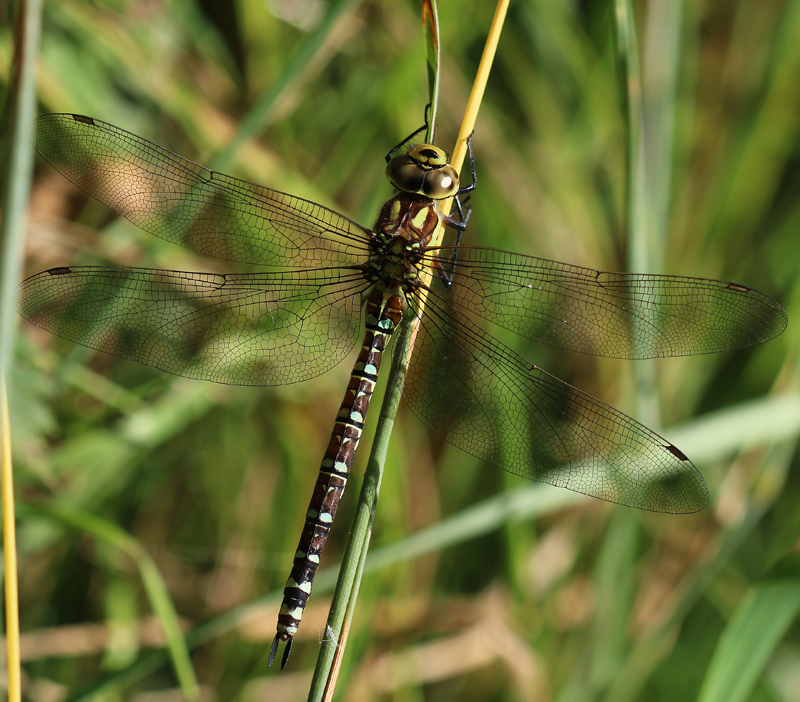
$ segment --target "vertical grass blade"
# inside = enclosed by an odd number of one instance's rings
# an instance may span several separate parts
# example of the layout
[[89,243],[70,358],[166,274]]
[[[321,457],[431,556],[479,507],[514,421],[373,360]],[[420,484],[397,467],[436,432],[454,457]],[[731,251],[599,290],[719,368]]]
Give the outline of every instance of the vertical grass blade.
[[18,577],[16,543],[16,533],[10,423],[5,381],[0,374],[0,438],[2,449],[0,457],[0,476],[2,497],[5,598],[5,625],[7,656],[8,702],[21,702],[21,676]]
[[426,143],[434,143],[435,137],[435,128],[437,113],[439,93],[440,65],[440,43],[437,6],[434,0],[423,0],[423,28],[425,40],[429,101],[429,112],[427,116],[428,122],[426,136]]
[[36,64],[40,39],[42,0],[27,0],[19,3],[17,19],[14,32],[15,48],[13,75],[3,116],[6,147],[0,185],[0,209],[3,213],[0,228],[0,240],[2,247],[0,278],[0,370],[8,375],[11,366],[17,320],[16,307],[16,287],[21,275],[23,241],[33,165],[33,149],[31,143],[31,124],[35,116],[36,98]]
[[654,272],[656,263],[650,235],[645,156],[645,127],[643,119],[643,89],[635,20],[631,0],[615,0],[617,57],[617,64],[620,88],[620,96],[626,135],[626,226],[628,246],[629,269],[642,272]]
[[[626,134],[626,227],[628,251],[628,269],[644,273],[660,273],[661,256],[657,254],[652,238],[646,176],[645,130],[643,108],[643,90],[635,19],[631,0],[615,0],[617,62],[620,90],[620,98]],[[645,425],[657,428],[661,425],[657,389],[656,366],[651,362],[635,362],[637,394],[638,417]]]
[[681,25],[683,2],[672,0],[655,0],[648,4],[642,74],[643,102],[642,106],[644,169],[652,247],[650,257],[655,272],[661,272],[671,206],[671,185],[673,169],[679,62],[681,47]]
[[[650,239],[642,81],[635,19],[631,0],[615,0],[615,36],[619,99],[625,132],[626,157],[625,170],[625,229],[628,251],[628,269],[650,273],[658,269]],[[633,568],[641,517],[633,510],[615,510],[610,518],[594,574],[598,595],[598,606],[592,627],[591,663],[588,684],[593,694],[607,688],[625,657],[627,642],[627,630],[630,617],[634,590]],[[639,418],[648,426],[658,426],[660,422],[655,365],[651,362],[635,362],[636,402]]]

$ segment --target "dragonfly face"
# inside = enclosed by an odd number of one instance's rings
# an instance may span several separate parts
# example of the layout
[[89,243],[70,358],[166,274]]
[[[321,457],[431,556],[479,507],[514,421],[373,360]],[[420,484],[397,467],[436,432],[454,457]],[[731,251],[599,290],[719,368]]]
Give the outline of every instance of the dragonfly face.
[[150,233],[199,253],[263,267],[263,272],[224,275],[103,266],[60,267],[34,275],[21,284],[18,309],[30,322],[78,343],[183,376],[224,383],[265,386],[303,381],[335,367],[364,339],[321,466],[284,597],[269,663],[283,641],[285,665],[354,458],[387,341],[406,310],[420,319],[401,393],[413,412],[432,431],[473,456],[517,475],[624,505],[661,512],[690,513],[704,508],[709,495],[701,475],[681,449],[631,418],[545,372],[498,341],[480,326],[484,320],[524,337],[567,350],[616,358],[641,359],[727,351],[767,341],[784,331],[788,318],[778,302],[739,283],[677,276],[606,272],[487,248],[429,246],[443,226],[465,227],[441,213],[438,202],[459,192],[459,180],[444,151],[430,144],[415,145],[390,161],[385,172],[398,192],[384,206],[373,230],[321,205],[204,168],[101,120],[67,114],[43,116],[36,121],[34,143],[40,154],[73,183]]

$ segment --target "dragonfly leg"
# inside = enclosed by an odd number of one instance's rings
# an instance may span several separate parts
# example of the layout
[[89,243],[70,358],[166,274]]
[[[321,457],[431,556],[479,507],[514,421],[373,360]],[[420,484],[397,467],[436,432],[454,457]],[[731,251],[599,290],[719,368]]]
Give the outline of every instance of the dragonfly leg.
[[464,232],[471,213],[471,208],[463,208],[467,201],[461,203],[457,195],[454,199],[458,213],[458,219],[449,217],[444,218],[445,224],[456,230],[456,240],[453,247],[454,250],[452,258],[447,262],[447,270],[440,260],[437,256],[435,265],[443,282],[447,286],[452,285],[457,259],[458,249]]
[[472,181],[469,185],[460,188],[454,198],[454,203],[459,217],[446,217],[444,221],[446,225],[451,227],[457,232],[453,256],[448,263],[449,272],[440,261],[437,265],[442,281],[448,286],[452,284],[458,257],[458,249],[464,231],[471,214],[471,208],[467,206],[469,197],[462,202],[459,196],[476,189],[477,185],[472,144],[473,133],[467,138],[467,143]]
[[417,135],[422,132],[427,130],[428,126],[430,103],[425,107],[425,121],[424,125],[413,132],[391,149],[385,157],[386,163],[388,163],[397,151],[410,141]]
[[458,242],[460,242],[460,237],[465,229],[472,212],[471,207],[467,206],[470,199],[469,197],[462,202],[459,196],[457,194],[454,198],[454,203],[458,214],[458,218],[448,218],[445,223],[458,231]]
[[460,195],[475,190],[477,186],[476,175],[472,145],[472,139],[474,135],[474,130],[467,139],[467,144],[471,176],[472,182],[468,185],[460,187],[457,194]]

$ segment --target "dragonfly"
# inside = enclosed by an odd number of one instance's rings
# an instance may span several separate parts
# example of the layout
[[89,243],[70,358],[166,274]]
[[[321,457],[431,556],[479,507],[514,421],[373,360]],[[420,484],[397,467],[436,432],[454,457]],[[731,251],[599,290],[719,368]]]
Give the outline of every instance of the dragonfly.
[[331,370],[362,343],[320,467],[284,595],[268,663],[284,643],[281,669],[286,665],[322,552],[347,483],[387,344],[404,315],[418,323],[401,393],[411,410],[431,431],[471,455],[511,473],[626,506],[666,513],[692,513],[706,506],[709,491],[699,471],[679,448],[633,419],[532,364],[484,329],[486,323],[561,349],[622,359],[648,359],[727,351],[768,341],[787,328],[787,315],[777,302],[750,287],[732,282],[676,276],[609,272],[488,248],[433,243],[446,226],[463,233],[469,209],[452,218],[444,213],[440,203],[475,187],[462,185],[444,150],[410,138],[388,153],[386,174],[394,190],[371,229],[317,203],[209,170],[111,124],[82,115],[52,114],[35,120],[36,150],[68,180],[145,231],[200,254],[258,266],[259,272],[226,274],[100,266],[65,266],[38,273],[21,283],[18,310],[30,322],[74,342],[185,377],[238,385],[269,386],[301,382]]

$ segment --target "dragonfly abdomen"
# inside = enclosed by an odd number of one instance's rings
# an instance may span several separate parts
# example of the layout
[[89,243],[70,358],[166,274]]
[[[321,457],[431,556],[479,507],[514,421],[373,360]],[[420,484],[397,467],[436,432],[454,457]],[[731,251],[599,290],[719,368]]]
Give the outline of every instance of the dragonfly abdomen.
[[373,394],[383,353],[387,342],[403,315],[403,298],[400,292],[375,288],[366,302],[366,332],[359,356],[354,366],[345,396],[338,412],[330,440],[321,464],[319,474],[308,509],[303,530],[285,588],[277,625],[277,632],[270,651],[269,665],[274,661],[279,642],[286,642],[281,668],[285,666],[306,604],[310,595],[315,574],[320,562],[320,558],[346,486],[349,474],[361,436],[370,400]]

